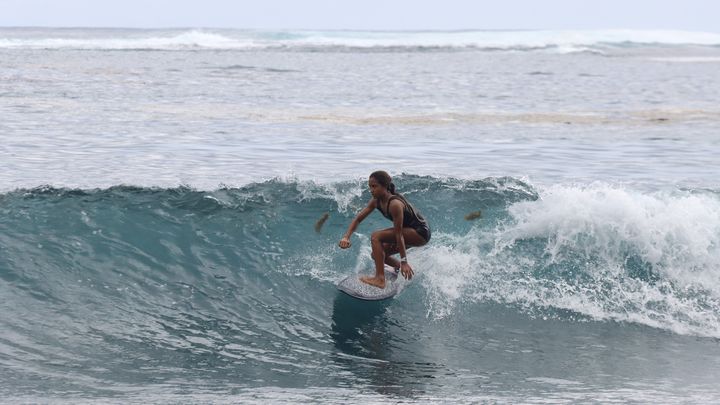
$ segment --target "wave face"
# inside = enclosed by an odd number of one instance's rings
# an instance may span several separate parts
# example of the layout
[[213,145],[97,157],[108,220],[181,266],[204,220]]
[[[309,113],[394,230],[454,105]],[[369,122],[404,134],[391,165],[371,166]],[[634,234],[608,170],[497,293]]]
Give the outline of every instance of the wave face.
[[417,51],[439,49],[455,49],[501,51],[549,51],[555,53],[567,53],[586,52],[603,53],[618,50],[630,51],[634,48],[685,46],[720,47],[720,34],[704,32],[645,30],[551,31],[434,31],[422,32],[336,31],[262,31],[203,29],[182,30],[98,29],[78,29],[6,28],[0,30],[0,49],[70,49],[95,50],[229,50],[289,49],[323,51],[336,51],[344,49],[390,51]]
[[[684,334],[720,337],[720,216],[720,200],[715,193],[688,192],[645,194],[613,186],[551,187],[539,192],[529,185],[510,178],[464,181],[405,176],[398,183],[432,222],[434,242],[416,252],[427,316],[434,318],[450,316],[459,301],[481,301],[519,305],[521,311],[591,319],[636,322]],[[184,188],[158,189],[123,187],[89,191],[43,188],[3,194],[2,275],[15,292],[34,291],[29,297],[59,302],[92,284],[102,300],[136,301],[164,305],[165,301],[152,302],[171,279],[192,286],[225,284],[228,279],[266,277],[265,283],[288,282],[304,274],[320,282],[315,288],[325,288],[353,270],[371,267],[366,237],[373,228],[390,226],[380,218],[363,225],[355,242],[359,255],[334,248],[354,213],[366,204],[367,194],[360,183],[322,184],[272,181],[239,188],[204,192]],[[313,224],[326,212],[331,213],[320,234],[313,231]],[[467,222],[463,216],[481,209],[482,219]],[[292,295],[292,291],[278,291],[282,295]]]
[[[377,313],[365,306],[351,313],[354,303],[340,301],[334,284],[346,275],[371,268],[368,238],[371,230],[389,225],[378,215],[370,216],[353,239],[354,247],[344,252],[335,246],[351,219],[369,198],[362,180],[322,185],[310,182],[270,181],[243,187],[206,192],[185,188],[161,189],[120,186],[98,190],[42,188],[9,192],[0,196],[0,273],[2,361],[15,390],[32,392],[37,376],[54,381],[50,391],[94,390],[109,395],[130,391],[142,381],[158,386],[193,387],[204,373],[212,373],[214,383],[293,387],[315,385],[338,378],[348,358],[367,358],[363,366],[353,365],[358,374],[373,364],[375,346],[362,339],[377,339]],[[520,332],[537,333],[548,321],[561,325],[602,325],[604,340],[610,327],[621,331],[632,325],[675,334],[720,338],[720,195],[713,191],[680,191],[649,194],[608,185],[556,186],[540,190],[515,178],[492,178],[470,181],[405,175],[396,180],[398,187],[428,218],[433,229],[432,242],[410,253],[417,279],[396,298],[393,308],[417,326],[385,326],[393,339],[380,347],[410,344],[420,329],[446,346],[449,326],[464,348],[453,369],[464,369],[479,335],[492,341],[493,322],[511,322],[502,342]],[[422,375],[448,372],[416,359],[392,362]],[[352,356],[327,364],[328,346]],[[480,209],[482,217],[470,222],[463,217]],[[314,227],[325,212],[330,216],[315,232]],[[363,333],[356,322],[366,322],[374,326]]]

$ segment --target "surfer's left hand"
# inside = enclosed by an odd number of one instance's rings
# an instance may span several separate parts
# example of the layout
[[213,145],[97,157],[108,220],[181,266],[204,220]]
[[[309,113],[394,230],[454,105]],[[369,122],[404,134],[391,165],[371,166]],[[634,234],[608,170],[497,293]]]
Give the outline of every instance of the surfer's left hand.
[[404,262],[405,263],[401,263],[401,273],[405,279],[409,280],[413,278],[414,273],[412,268],[408,263]]
[[344,237],[340,240],[339,245],[339,247],[343,248],[341,249],[346,249],[350,247],[351,245],[349,238],[345,237]]

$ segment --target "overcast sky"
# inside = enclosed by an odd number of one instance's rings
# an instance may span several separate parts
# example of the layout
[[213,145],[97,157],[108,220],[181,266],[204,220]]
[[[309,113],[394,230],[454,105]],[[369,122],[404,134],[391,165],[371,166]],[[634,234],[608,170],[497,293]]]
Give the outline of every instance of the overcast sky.
[[261,29],[343,29],[398,30],[517,29],[600,29],[617,28],[640,29],[669,29],[720,32],[720,0],[446,0],[258,0],[254,1],[228,0],[0,0],[0,26],[151,27],[215,27]]

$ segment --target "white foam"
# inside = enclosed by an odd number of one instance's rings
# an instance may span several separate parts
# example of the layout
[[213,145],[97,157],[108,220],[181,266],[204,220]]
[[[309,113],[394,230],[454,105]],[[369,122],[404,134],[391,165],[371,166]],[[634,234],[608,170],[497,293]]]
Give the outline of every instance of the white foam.
[[[423,281],[430,317],[442,318],[452,313],[460,302],[490,302],[511,304],[526,308],[531,313],[552,314],[559,309],[597,320],[613,320],[637,323],[682,334],[720,337],[720,199],[717,195],[680,192],[641,193],[614,186],[597,184],[589,186],[554,186],[542,191],[540,200],[516,203],[509,207],[507,222],[491,229],[475,228],[466,235],[437,235],[423,253],[424,262]],[[640,261],[652,274],[648,275],[632,274]]]
[[516,222],[500,233],[499,246],[512,243],[516,240],[537,237],[548,237],[546,252],[551,255],[553,261],[562,260],[564,254],[580,250],[600,252],[608,262],[623,257],[628,248],[668,277],[684,286],[697,285],[714,292],[720,296],[720,272],[716,272],[720,265],[720,199],[710,194],[669,193],[644,194],[608,185],[577,187],[553,186],[545,191],[540,200],[515,204],[508,210]]
[[429,317],[437,319],[450,315],[454,310],[455,306],[465,298],[468,290],[472,291],[472,282],[480,270],[479,261],[482,256],[476,239],[471,236],[464,237],[436,232],[433,236],[432,243],[413,252],[413,260],[423,264],[421,269],[422,275],[421,279],[427,294],[427,313]]

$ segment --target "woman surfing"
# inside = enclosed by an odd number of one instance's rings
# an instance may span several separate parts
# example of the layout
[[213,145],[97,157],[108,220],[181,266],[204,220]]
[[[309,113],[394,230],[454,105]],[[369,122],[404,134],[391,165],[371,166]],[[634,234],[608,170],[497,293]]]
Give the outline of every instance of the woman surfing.
[[[412,278],[414,273],[407,259],[407,248],[412,247],[423,246],[430,240],[431,232],[426,220],[403,196],[396,192],[391,176],[386,171],[376,171],[369,176],[368,185],[372,197],[365,208],[360,211],[351,223],[347,231],[340,241],[339,246],[344,249],[351,247],[350,238],[360,223],[375,209],[379,210],[385,217],[393,222],[393,227],[375,231],[371,236],[372,257],[375,263],[375,275],[359,277],[361,281],[379,288],[385,288],[384,264],[400,270],[401,274],[408,280]],[[400,261],[391,256],[400,253]]]

